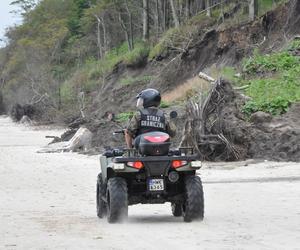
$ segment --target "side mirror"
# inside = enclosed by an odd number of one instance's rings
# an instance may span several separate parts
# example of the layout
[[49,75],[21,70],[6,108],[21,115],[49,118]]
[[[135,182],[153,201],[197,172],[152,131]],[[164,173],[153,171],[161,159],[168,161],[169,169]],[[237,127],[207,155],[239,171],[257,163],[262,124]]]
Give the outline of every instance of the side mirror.
[[170,114],[170,118],[172,119],[177,118],[178,114],[176,111],[171,111]]

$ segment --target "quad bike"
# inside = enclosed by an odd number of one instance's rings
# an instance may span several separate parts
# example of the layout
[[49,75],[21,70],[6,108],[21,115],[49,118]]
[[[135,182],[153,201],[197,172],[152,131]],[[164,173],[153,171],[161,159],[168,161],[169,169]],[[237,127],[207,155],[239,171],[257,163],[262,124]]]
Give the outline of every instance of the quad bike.
[[[192,148],[180,148],[177,150],[170,150],[170,138],[168,134],[161,132],[150,132],[142,135],[138,149],[127,149],[123,150],[117,149],[111,150],[106,152],[100,156],[101,172],[98,176],[96,197],[97,201],[97,217],[102,218],[106,215],[109,223],[114,223],[122,221],[128,217],[128,206],[139,203],[146,204],[154,204],[170,202],[173,215],[176,217],[183,216],[184,222],[190,222],[196,219],[202,220],[204,216],[204,201],[202,183],[200,177],[194,174],[201,166],[198,155],[194,153]],[[114,133],[123,133],[123,131],[118,131]]]

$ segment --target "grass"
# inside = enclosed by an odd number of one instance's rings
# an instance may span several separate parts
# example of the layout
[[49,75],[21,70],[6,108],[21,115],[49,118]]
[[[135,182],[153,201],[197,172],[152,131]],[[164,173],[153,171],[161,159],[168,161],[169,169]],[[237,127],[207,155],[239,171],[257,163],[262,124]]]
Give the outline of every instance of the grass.
[[262,15],[268,11],[272,10],[273,9],[277,6],[282,3],[287,2],[287,0],[265,0],[261,1],[258,1],[258,5],[259,15]]
[[226,66],[228,67],[223,67],[220,72],[222,77],[227,80],[230,81],[236,85],[240,85],[238,83],[239,79],[236,76],[236,69],[233,67],[232,67]]
[[149,59],[152,59],[160,55],[165,51],[167,50],[170,44],[175,42],[177,36],[179,36],[181,28],[172,28],[167,31],[156,45],[150,50],[149,55]]
[[104,76],[113,71],[114,67],[119,63],[123,62],[126,66],[132,66],[138,64],[148,56],[149,52],[149,47],[145,42],[137,41],[133,50],[128,52],[127,43],[124,43],[120,46],[111,50],[105,55],[103,59],[99,60],[91,59],[86,63],[85,68],[88,68],[89,72],[88,73],[88,79],[98,79]]
[[[292,55],[289,51],[283,51],[265,55],[261,55],[256,52],[254,57],[244,62],[244,72],[247,78],[246,82],[249,84],[249,88],[246,90],[246,94],[252,98],[252,100],[246,103],[243,109],[245,114],[250,115],[254,112],[258,111],[262,111],[277,115],[286,112],[291,103],[300,101],[300,57]],[[292,44],[289,48],[296,45]],[[259,72],[259,78],[257,75]]]
[[295,39],[297,40],[292,41],[288,47],[288,50],[300,50],[300,39]]
[[143,75],[145,76],[134,77],[130,77],[122,78],[120,81],[120,85],[126,86],[136,84],[145,84],[150,82],[153,78],[154,77],[147,75]]
[[123,62],[124,63],[129,66],[132,65],[136,65],[140,63],[146,58],[148,57],[150,50],[149,46],[146,43],[140,42],[136,44],[134,49],[131,51],[124,54],[122,58]]
[[221,69],[211,69],[214,77],[221,77],[227,79],[236,86],[250,85],[244,92],[248,96],[253,100],[247,102],[242,109],[244,113],[248,116],[255,112],[260,111],[268,112],[273,115],[278,115],[286,112],[292,103],[300,101],[300,57],[293,55],[293,51],[300,49],[300,40],[295,40],[289,44],[286,49],[281,51],[270,54],[261,54],[257,51],[255,51],[253,57],[243,61],[243,70],[241,77],[237,78],[236,75],[237,71],[232,67],[225,67]]
[[60,91],[61,97],[64,103],[69,103],[73,101],[75,97],[74,89],[69,85],[71,84],[65,83],[61,86]]
[[197,76],[194,77],[187,80],[187,81],[173,89],[173,90],[169,91],[163,95],[162,99],[167,103],[171,104],[176,103],[181,103],[185,101],[191,97],[198,94],[200,89],[202,92],[206,92],[211,86],[211,84],[202,79],[201,79]]
[[[126,65],[134,65],[140,63],[140,61],[147,57],[149,53],[149,47],[146,43],[142,42],[136,42],[135,45],[134,49],[132,51],[128,51],[126,43],[124,43],[119,47],[113,49],[108,52],[104,57],[104,58],[94,63],[94,67],[91,71],[90,76],[90,78],[93,78],[100,77],[106,74],[111,72],[116,65],[121,62],[122,62]],[[94,71],[99,72],[96,75]]]
[[300,60],[287,51],[283,51],[281,52],[272,54],[262,55],[261,55],[256,52],[254,56],[255,57],[248,60],[244,62],[244,69],[245,73],[250,74],[258,73],[259,72],[263,73],[268,72],[285,71],[297,66],[299,64]]
[[199,28],[195,25],[183,25],[177,28],[171,28],[163,35],[158,43],[150,50],[148,58],[150,59],[150,60],[159,56],[171,50],[182,52],[182,49],[186,47],[186,46],[199,30]]
[[247,102],[243,108],[244,113],[248,115],[254,112],[258,111],[262,111],[270,113],[274,115],[282,114],[286,112],[291,103],[298,101],[300,101],[300,85],[293,82],[287,82],[280,78],[278,79],[266,79],[254,80],[250,81],[250,86],[248,90],[247,88],[246,94],[254,99],[250,100],[252,101]]
[[[130,66],[138,64],[148,56],[149,51],[149,47],[146,43],[139,41],[135,41],[135,47],[132,51],[128,51],[127,43],[124,43],[120,46],[111,50],[100,60],[93,58],[87,59],[84,65],[73,73],[72,77],[67,80],[63,85],[61,90],[62,92],[62,100],[65,104],[72,100],[76,99],[76,94],[80,91],[91,92],[95,90],[102,85],[106,76],[111,72],[117,64],[122,62],[126,65]],[[123,84],[130,84],[136,80],[133,79],[124,79]],[[142,79],[137,79],[140,81],[146,81],[150,79],[147,75]]]

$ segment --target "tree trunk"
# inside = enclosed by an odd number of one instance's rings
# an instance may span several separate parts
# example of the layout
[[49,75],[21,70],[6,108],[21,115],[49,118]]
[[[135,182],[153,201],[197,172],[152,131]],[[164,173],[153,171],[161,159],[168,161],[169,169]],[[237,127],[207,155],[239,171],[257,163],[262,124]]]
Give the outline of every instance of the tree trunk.
[[160,20],[160,7],[159,0],[156,0],[155,5],[156,3],[156,14],[155,18],[156,26],[156,37],[158,38],[159,36],[161,23]]
[[132,50],[134,48],[133,35],[133,31],[132,18],[132,14],[130,10],[128,5],[128,1],[126,0],[125,0],[125,4],[129,20],[129,41],[130,43],[129,50]]
[[98,56],[99,59],[103,57],[102,45],[101,38],[101,30],[100,28],[101,22],[100,18],[96,15],[94,15],[97,21],[97,46],[99,51]]
[[146,41],[149,39],[149,0],[143,0],[143,40]]
[[133,48],[132,47],[131,40],[129,34],[129,33],[126,26],[124,21],[121,15],[121,13],[119,13],[119,21],[122,28],[125,34],[125,37],[128,45],[128,49],[130,52]]
[[211,14],[211,1],[210,0],[206,0],[206,7],[207,11],[206,15],[209,17],[213,16]]
[[185,12],[185,16],[187,20],[190,16],[190,12],[191,0],[186,0]]
[[220,4],[221,16],[223,24],[225,20],[224,19],[224,7],[222,1]]
[[204,10],[206,6],[206,2],[205,1],[207,0],[200,0],[200,9],[203,10]]
[[167,16],[167,0],[162,0],[163,2],[163,18],[162,16],[163,21],[162,28],[164,32],[166,30]]
[[105,54],[108,49],[107,47],[108,45],[107,37],[107,33],[104,19],[103,17],[100,17],[101,22],[102,26],[103,34],[103,54]]
[[180,23],[179,22],[178,16],[176,8],[174,1],[175,0],[169,0],[170,2],[172,13],[174,24],[176,28],[179,27]]
[[258,14],[258,0],[249,0],[249,19],[252,21],[254,21]]

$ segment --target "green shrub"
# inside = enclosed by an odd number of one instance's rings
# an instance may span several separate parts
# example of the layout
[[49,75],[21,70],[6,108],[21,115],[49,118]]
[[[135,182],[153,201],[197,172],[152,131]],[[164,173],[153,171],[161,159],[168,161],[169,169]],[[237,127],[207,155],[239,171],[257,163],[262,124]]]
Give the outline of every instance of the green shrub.
[[194,27],[185,25],[178,28],[171,28],[167,31],[156,45],[150,50],[149,55],[149,59],[152,59],[162,54],[170,48],[181,48],[183,43],[187,41],[191,35],[191,31],[190,29]]
[[161,103],[159,107],[162,108],[166,108],[170,107],[171,104],[165,101],[161,101]]
[[140,63],[148,57],[149,53],[150,50],[148,45],[147,44],[143,42],[140,42],[136,44],[133,50],[128,52],[127,53],[123,55],[123,62],[127,65],[136,65]]
[[249,74],[253,74],[259,72],[273,72],[278,71],[287,70],[298,65],[300,63],[300,59],[296,57],[285,51],[269,55],[263,55],[255,54],[254,57],[248,60],[244,63],[244,71]]
[[206,15],[206,12],[202,12],[199,14],[197,14],[189,19],[188,22],[189,25],[200,25],[208,19],[210,18]]
[[292,41],[293,42],[289,45],[288,49],[291,50],[300,49],[300,39],[299,39]]
[[150,50],[149,55],[149,59],[152,59],[162,54],[163,54],[163,52],[167,49],[164,43],[165,42],[160,42],[158,43]]
[[280,97],[275,97],[275,98],[269,101],[258,103],[254,101],[250,101],[246,103],[242,109],[243,112],[248,116],[249,116],[253,113],[257,112],[258,111],[263,111],[269,113],[273,115],[278,115],[287,112],[289,105],[290,107],[291,102],[288,100],[284,98]]
[[88,72],[89,79],[98,79],[113,71],[114,68],[118,63],[123,62],[127,65],[135,65],[139,63],[147,57],[149,53],[149,48],[147,44],[143,42],[136,42],[135,47],[132,51],[128,51],[127,43],[123,43],[122,45],[107,52],[105,56],[100,60],[90,60],[85,64],[85,68],[89,71]]
[[73,103],[76,99],[76,94],[74,90],[70,84],[68,83],[70,82],[64,82],[60,88],[60,92],[62,103]]
[[259,108],[256,102],[254,101],[248,101],[242,108],[242,112],[248,116],[252,115],[251,114],[256,112],[259,111]]
[[134,113],[135,112],[129,111],[131,112],[126,112],[120,113],[116,115],[116,121],[120,122],[124,122],[128,121],[133,117]]

